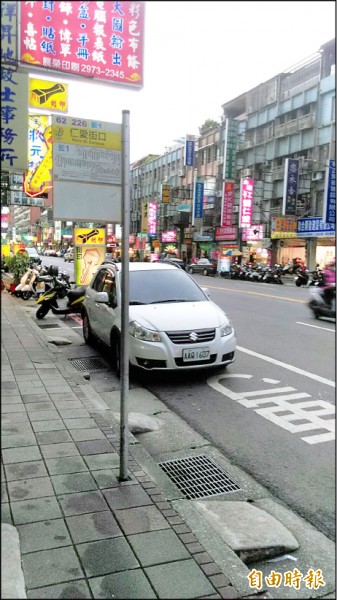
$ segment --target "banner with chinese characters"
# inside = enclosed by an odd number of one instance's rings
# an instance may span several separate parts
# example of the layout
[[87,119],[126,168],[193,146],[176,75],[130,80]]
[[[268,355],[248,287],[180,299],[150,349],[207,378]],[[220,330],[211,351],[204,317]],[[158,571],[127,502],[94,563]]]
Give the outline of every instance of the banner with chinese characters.
[[54,111],[67,112],[68,108],[68,85],[63,83],[55,83],[55,81],[50,81],[32,78],[29,78],[29,106],[36,108]]
[[29,115],[28,122],[28,169],[25,176],[24,187],[25,193],[30,196],[36,196],[46,192],[52,187],[52,141],[51,134],[50,117],[46,115]]
[[283,191],[283,195],[282,214],[285,215],[296,216],[296,205],[298,188],[299,170],[299,160],[296,159],[286,158],[285,161],[284,186]]
[[224,152],[223,173],[223,179],[226,180],[226,179],[230,180],[234,178],[234,172],[236,155],[237,145],[238,128],[239,122],[234,119],[226,119],[225,140]]
[[336,223],[336,160],[329,160],[328,164],[326,168],[325,183],[324,197],[323,206],[323,222],[328,223]]
[[69,1],[41,2],[19,2],[21,27],[20,38],[19,59],[22,65],[41,67],[47,70],[64,72],[83,77],[104,80],[125,85],[142,87],[143,79],[144,2],[123,1],[119,2]]
[[171,186],[167,184],[162,184],[162,195],[161,193],[163,203],[169,203],[170,201],[170,188]]
[[194,157],[195,145],[194,136],[190,135],[186,135],[185,145],[184,160],[184,166],[193,166],[194,162]]
[[252,223],[253,199],[254,184],[254,180],[245,178],[241,179],[240,192],[240,205],[239,222],[239,226],[243,228],[246,227],[250,227]]
[[263,239],[264,237],[264,224],[260,224],[256,225],[253,225],[249,228],[245,228],[242,232],[242,241],[258,241]]
[[292,238],[296,238],[297,236],[296,229],[297,231],[297,222],[296,218],[292,217],[287,218],[281,217],[271,217],[271,226],[270,235],[271,239]]
[[162,242],[168,243],[171,242],[176,242],[177,240],[177,231],[175,230],[171,230],[173,231],[163,231],[162,234]]
[[234,181],[225,181],[223,185],[223,194],[222,209],[221,222],[221,226],[226,227],[230,227],[232,224],[232,220],[234,200]]
[[194,185],[193,206],[192,225],[196,224],[195,223],[195,219],[201,219],[203,216],[203,211],[204,189],[204,183],[196,181]]
[[27,168],[27,129],[28,107],[28,75],[17,72],[1,64],[1,172],[14,170],[25,172]]
[[148,232],[147,230],[148,235],[154,235],[156,234],[157,224],[157,213],[158,203],[156,202],[149,202],[148,205],[147,218]]
[[324,223],[321,217],[315,217],[313,218],[301,218],[297,220],[297,233],[298,237],[335,237],[336,233],[335,227],[335,223]]

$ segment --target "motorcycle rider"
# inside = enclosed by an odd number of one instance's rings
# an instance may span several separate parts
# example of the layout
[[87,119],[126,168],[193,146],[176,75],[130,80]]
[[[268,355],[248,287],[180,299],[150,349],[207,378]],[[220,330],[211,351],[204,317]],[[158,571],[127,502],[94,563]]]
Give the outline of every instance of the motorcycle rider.
[[324,286],[322,289],[322,297],[326,304],[331,308],[332,301],[335,294],[336,282],[336,263],[334,258],[327,263],[325,269],[323,270],[324,280]]

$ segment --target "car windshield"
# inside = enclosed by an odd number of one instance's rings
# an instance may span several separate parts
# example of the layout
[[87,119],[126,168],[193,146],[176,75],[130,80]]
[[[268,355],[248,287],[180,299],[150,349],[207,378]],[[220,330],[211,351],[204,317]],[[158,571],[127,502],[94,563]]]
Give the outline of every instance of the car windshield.
[[129,301],[130,305],[137,304],[149,304],[171,302],[200,302],[208,300],[203,291],[197,285],[183,270],[174,268],[174,270],[153,270],[131,271],[129,275]]
[[34,255],[34,256],[38,255],[38,254],[36,250],[37,249],[31,248],[26,248],[25,251],[30,255]]

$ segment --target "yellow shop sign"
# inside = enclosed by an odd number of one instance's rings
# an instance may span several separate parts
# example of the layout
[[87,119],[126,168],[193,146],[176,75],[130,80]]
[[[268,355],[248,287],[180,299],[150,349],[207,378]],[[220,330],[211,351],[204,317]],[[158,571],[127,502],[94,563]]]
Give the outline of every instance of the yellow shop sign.
[[75,228],[74,233],[75,241],[75,245],[101,245],[105,246],[105,229],[101,228],[100,229],[92,228]]
[[68,110],[68,85],[63,83],[57,83],[54,81],[50,81],[31,78],[29,81],[29,106],[41,109],[46,109],[54,111],[67,112]]

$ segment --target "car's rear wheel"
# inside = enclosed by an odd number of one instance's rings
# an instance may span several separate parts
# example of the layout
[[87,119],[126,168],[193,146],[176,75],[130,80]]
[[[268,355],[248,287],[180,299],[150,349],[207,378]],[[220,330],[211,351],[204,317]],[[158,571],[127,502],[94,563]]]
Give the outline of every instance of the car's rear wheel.
[[88,316],[86,312],[87,311],[84,311],[83,316],[83,336],[86,343],[87,344],[93,346],[95,342],[95,339],[91,329]]
[[208,273],[207,269],[204,269],[203,271],[203,275],[206,276],[208,275]]
[[194,274],[192,273],[194,272],[192,267],[191,266],[188,270],[189,275],[190,274]]

